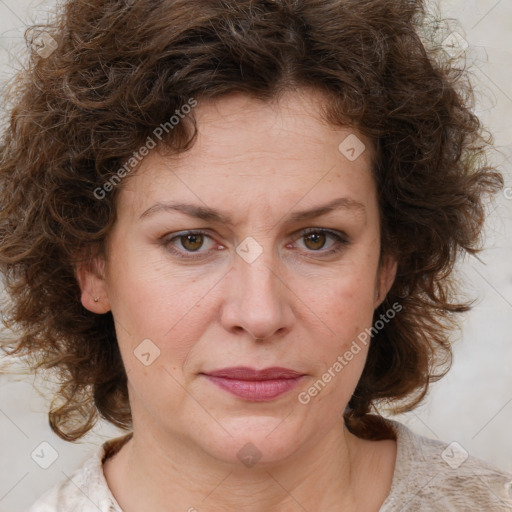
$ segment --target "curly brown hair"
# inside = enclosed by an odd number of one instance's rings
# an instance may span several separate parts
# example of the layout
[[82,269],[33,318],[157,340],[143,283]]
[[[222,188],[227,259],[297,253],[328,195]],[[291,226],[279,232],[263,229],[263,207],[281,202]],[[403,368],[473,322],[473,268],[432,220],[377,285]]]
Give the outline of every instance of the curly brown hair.
[[[18,75],[5,96],[13,106],[1,140],[0,185],[0,264],[10,301],[4,305],[3,320],[17,335],[2,344],[9,354],[24,356],[33,369],[54,369],[61,384],[49,411],[50,426],[63,440],[77,440],[89,431],[100,416],[125,430],[132,427],[126,375],[119,351],[111,313],[96,315],[82,307],[75,271],[79,255],[87,259],[104,252],[106,238],[116,219],[116,200],[122,183],[100,200],[97,192],[170,116],[192,97],[200,102],[238,91],[267,102],[290,90],[309,86],[326,94],[324,119],[334,126],[351,125],[374,142],[376,157],[373,170],[380,200],[382,253],[396,256],[399,270],[388,296],[375,312],[376,319],[398,301],[403,311],[373,337],[364,371],[344,415],[350,431],[364,438],[379,439],[390,436],[370,412],[381,404],[396,404],[395,411],[409,411],[423,399],[430,383],[445,374],[451,363],[451,340],[455,313],[467,311],[471,304],[457,299],[453,268],[459,255],[480,250],[486,198],[502,187],[502,176],[487,162],[492,140],[472,111],[474,94],[465,69],[444,54],[421,0],[84,0],[68,0],[49,23],[32,28],[25,35],[32,51],[27,68]],[[176,153],[190,149],[198,132],[193,112],[166,134],[160,145]],[[42,54],[33,42],[42,36],[52,43],[49,54]]]

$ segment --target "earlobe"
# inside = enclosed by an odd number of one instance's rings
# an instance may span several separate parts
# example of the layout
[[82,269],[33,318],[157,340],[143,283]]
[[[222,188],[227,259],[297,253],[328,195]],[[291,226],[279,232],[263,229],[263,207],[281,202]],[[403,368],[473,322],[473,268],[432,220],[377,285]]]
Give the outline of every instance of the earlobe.
[[395,257],[389,255],[384,257],[380,266],[376,284],[375,304],[374,307],[377,308],[385,299],[395,280],[397,269],[397,261]]
[[81,304],[88,310],[97,314],[103,314],[110,311],[110,306],[103,271],[104,265],[103,261],[95,257],[92,261],[77,265],[75,273],[81,292]]

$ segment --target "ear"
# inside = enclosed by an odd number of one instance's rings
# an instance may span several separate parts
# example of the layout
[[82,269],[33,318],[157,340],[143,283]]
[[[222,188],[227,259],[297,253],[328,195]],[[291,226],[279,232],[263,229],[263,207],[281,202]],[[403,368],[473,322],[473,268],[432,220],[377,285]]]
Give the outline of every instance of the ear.
[[94,313],[103,314],[110,311],[110,307],[104,275],[104,261],[101,257],[96,257],[90,261],[77,264],[75,268],[75,273],[81,292],[81,303],[86,309]]
[[377,308],[385,299],[387,294],[391,288],[396,276],[397,268],[397,262],[396,258],[390,255],[385,255],[381,260],[377,276],[374,308]]

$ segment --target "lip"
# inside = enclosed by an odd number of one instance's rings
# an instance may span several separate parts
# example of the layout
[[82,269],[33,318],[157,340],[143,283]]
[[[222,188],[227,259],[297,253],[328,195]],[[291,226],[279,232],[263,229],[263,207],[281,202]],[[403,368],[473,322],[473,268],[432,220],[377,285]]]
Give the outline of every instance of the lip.
[[295,388],[304,375],[296,371],[290,369],[278,367],[272,367],[259,370],[248,367],[235,367],[220,369],[202,374],[207,377],[212,383],[238,397],[250,401],[266,401],[273,400],[281,396]]

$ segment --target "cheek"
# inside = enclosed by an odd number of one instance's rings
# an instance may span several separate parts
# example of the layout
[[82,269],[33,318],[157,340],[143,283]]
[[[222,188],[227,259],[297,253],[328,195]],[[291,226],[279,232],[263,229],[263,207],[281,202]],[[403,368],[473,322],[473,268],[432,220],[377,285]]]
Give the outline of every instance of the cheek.
[[149,339],[161,353],[171,352],[169,361],[172,366],[181,366],[194,343],[199,338],[204,325],[209,320],[205,316],[208,310],[206,306],[208,299],[205,294],[214,284],[212,276],[199,279],[175,270],[171,272],[164,262],[151,259],[151,255],[127,250],[125,254],[130,254],[130,258],[124,259],[122,265],[112,269],[110,276],[109,297],[120,347],[127,365],[133,360],[133,354],[144,340]]
[[317,280],[314,287],[310,288],[305,303],[310,305],[311,309],[340,339],[347,340],[371,324],[374,310],[375,288],[375,276],[370,266],[361,270],[352,266],[324,279]]
[[322,310],[322,316],[325,320],[323,331],[327,335],[323,336],[313,331],[309,334],[315,342],[313,350],[309,347],[310,358],[315,362],[312,366],[314,376],[299,396],[299,403],[308,405],[318,409],[326,422],[334,421],[348,403],[364,369],[371,338],[370,336],[373,316],[373,297],[374,289],[372,280],[352,274],[343,279],[338,279],[336,286],[331,286],[329,293],[319,294],[313,301],[312,309]]
[[[315,286],[309,286],[305,303],[309,305],[309,338],[314,340],[314,347],[304,347],[305,353],[309,353],[312,361],[317,361],[311,365],[315,378],[305,392],[304,399],[318,401],[318,406],[326,400],[335,404],[347,403],[359,379],[364,367],[371,339],[370,335],[374,311],[375,275],[372,269],[372,264],[366,265],[349,265],[327,278],[316,282]],[[322,319],[321,324],[314,325],[315,318]]]

